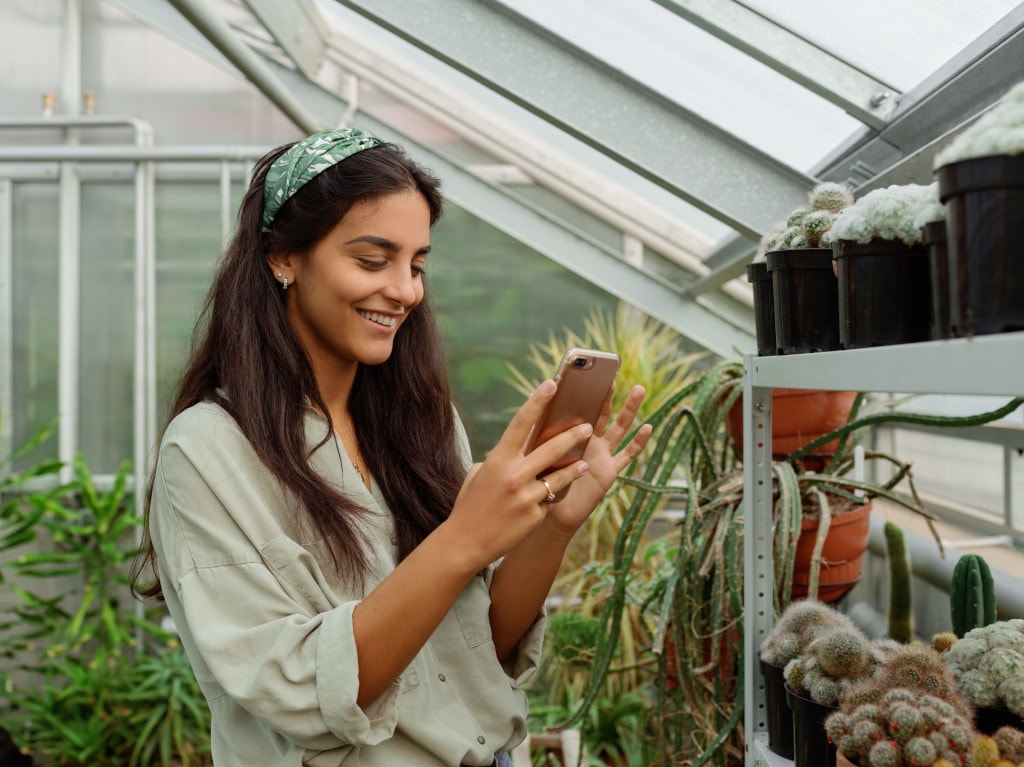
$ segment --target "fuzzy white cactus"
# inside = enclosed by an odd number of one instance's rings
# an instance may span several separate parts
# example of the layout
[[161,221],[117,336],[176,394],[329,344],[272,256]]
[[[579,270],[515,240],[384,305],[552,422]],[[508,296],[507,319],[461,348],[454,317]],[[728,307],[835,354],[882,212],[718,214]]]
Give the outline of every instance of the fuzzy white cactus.
[[854,202],[853,192],[844,184],[832,182],[822,182],[814,187],[808,194],[807,205],[798,207],[791,212],[785,220],[762,237],[754,261],[764,260],[766,252],[774,250],[831,247],[829,231],[839,211]]
[[917,220],[918,213],[934,193],[930,186],[908,184],[891,186],[869,192],[838,214],[831,228],[831,235],[835,240],[842,239],[865,244],[874,239],[897,240],[911,246],[921,242],[921,232]]
[[955,162],[976,157],[999,155],[1014,155],[1024,153],[1024,80],[1009,90],[997,104],[961,133],[946,147],[937,154],[934,161],[935,168]]

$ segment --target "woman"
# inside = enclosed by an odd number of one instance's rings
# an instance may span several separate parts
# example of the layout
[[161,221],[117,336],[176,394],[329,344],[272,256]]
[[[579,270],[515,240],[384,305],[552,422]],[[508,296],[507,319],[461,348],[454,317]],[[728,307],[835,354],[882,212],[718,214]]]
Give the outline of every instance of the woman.
[[[212,711],[212,749],[217,767],[268,765],[400,766],[508,764],[506,752],[526,735],[526,698],[520,684],[537,663],[542,635],[542,606],[569,540],[651,434],[646,425],[623,450],[613,453],[635,417],[644,389],[635,386],[619,416],[590,441],[583,460],[536,479],[564,453],[591,436],[590,426],[573,427],[524,456],[521,447],[556,386],[546,380],[519,410],[487,459],[471,468],[467,439],[452,406],[440,336],[423,287],[431,228],[443,210],[438,181],[394,147],[359,129],[317,133],[261,159],[240,209],[237,232],[216,274],[192,358],[187,366],[162,440],[147,502],[148,547],[133,580],[137,593],[164,598]],[[571,484],[572,492],[559,504],[546,499]]]

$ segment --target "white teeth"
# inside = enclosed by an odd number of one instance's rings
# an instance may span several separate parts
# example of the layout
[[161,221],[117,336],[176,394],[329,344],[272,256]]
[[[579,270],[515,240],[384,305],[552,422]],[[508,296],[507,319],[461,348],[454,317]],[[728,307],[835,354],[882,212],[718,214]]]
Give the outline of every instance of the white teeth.
[[394,327],[397,321],[394,316],[386,315],[373,312],[359,311],[358,313],[362,316],[376,323],[389,327]]

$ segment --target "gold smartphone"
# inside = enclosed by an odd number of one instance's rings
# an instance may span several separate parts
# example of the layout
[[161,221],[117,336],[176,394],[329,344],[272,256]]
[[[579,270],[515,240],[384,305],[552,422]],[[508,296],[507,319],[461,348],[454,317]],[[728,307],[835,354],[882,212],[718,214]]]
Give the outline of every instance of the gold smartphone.
[[[558,389],[530,434],[523,453],[529,453],[538,445],[569,428],[585,423],[595,424],[611,389],[621,361],[617,354],[605,351],[572,347],[566,351],[554,376]],[[539,475],[539,479],[551,472],[581,459],[588,443],[580,443]],[[566,489],[555,495],[560,501],[567,493]]]

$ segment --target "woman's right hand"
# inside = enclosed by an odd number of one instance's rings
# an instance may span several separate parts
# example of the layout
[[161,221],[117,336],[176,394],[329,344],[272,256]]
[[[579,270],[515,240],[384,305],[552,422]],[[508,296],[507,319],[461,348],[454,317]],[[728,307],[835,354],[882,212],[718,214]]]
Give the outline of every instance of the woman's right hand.
[[[573,447],[589,438],[592,432],[590,423],[572,427],[543,443],[525,456],[523,450],[532,427],[539,419],[557,387],[553,381],[547,380],[538,387],[513,417],[494,449],[489,452],[484,461],[471,467],[449,518],[442,527],[458,538],[458,551],[472,559],[471,566],[476,570],[481,570],[513,549],[541,524],[551,507],[544,502],[550,490],[537,477]],[[544,476],[553,493],[565,488],[587,471],[587,463],[578,461]]]

